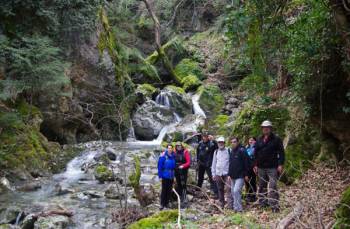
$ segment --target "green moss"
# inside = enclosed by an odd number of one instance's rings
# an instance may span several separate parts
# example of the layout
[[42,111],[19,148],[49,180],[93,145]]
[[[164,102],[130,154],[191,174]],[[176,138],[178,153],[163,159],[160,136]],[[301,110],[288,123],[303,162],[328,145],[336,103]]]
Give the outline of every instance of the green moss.
[[135,192],[138,188],[139,190],[139,185],[141,174],[140,158],[138,156],[134,156],[135,165],[135,169],[133,173],[129,176],[129,181],[131,185],[134,188]]
[[185,91],[189,91],[196,90],[200,85],[201,87],[202,83],[198,78],[197,76],[191,74],[183,78],[181,82]]
[[193,60],[185,58],[186,59],[183,59],[176,65],[175,70],[174,69],[176,75],[182,80],[183,79],[187,76],[189,75],[193,75],[197,77],[198,79],[202,80],[204,79],[204,75],[201,68],[200,68],[198,63]]
[[278,135],[283,139],[285,135],[285,131],[287,126],[288,121],[290,120],[290,116],[288,111],[286,108],[279,106],[261,106],[257,105],[251,100],[239,114],[237,118],[233,127],[232,134],[239,137],[245,141],[251,136],[257,136],[261,135],[261,129],[260,124],[265,120],[270,120],[273,124],[274,128],[274,132]]
[[184,95],[185,94],[186,94],[184,90],[184,89],[181,88],[173,85],[170,85],[166,86],[166,89],[169,89],[167,90],[172,91],[176,93]]
[[253,219],[249,217],[242,214],[234,214],[230,216],[229,215],[229,219],[232,224],[242,226],[245,228],[261,228]]
[[95,178],[102,183],[106,181],[110,181],[113,180],[113,173],[107,166],[103,165],[100,165],[96,167],[94,173]]
[[337,229],[349,228],[350,226],[350,186],[343,192],[342,197],[339,206],[336,211],[336,216],[337,220],[335,225],[334,228]]
[[[182,39],[176,36],[161,47],[161,48],[167,56],[171,56],[171,52],[175,52],[179,55],[181,56],[185,54],[186,52],[185,48],[184,48]],[[145,59],[151,64],[153,64],[157,63],[159,59],[159,55],[157,51],[155,51]]]
[[219,87],[215,85],[210,84],[199,87],[197,91],[201,94],[200,95],[199,103],[201,107],[206,113],[208,117],[214,117],[221,112],[221,110],[224,105],[224,98]]
[[209,124],[211,131],[212,132],[216,135],[228,136],[230,134],[231,128],[232,127],[227,126],[229,120],[229,116],[227,115],[217,115],[215,119],[211,120],[209,120]]
[[159,91],[160,90],[156,88],[150,84],[142,84],[138,85],[138,86],[136,90],[136,93],[140,93],[144,95],[145,97],[152,98],[153,95]]
[[145,228],[150,229],[164,228],[164,226],[168,223],[170,223],[175,222],[178,216],[178,211],[176,210],[168,210],[166,211],[162,211],[149,217],[145,218],[142,219],[132,224],[127,228],[130,229],[141,229]]

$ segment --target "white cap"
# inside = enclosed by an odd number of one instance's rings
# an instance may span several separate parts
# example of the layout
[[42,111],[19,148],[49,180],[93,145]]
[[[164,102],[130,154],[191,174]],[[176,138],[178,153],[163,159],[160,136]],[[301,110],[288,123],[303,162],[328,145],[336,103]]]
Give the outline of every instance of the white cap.
[[217,140],[217,142],[225,142],[225,138],[223,137],[219,137]]
[[268,120],[266,120],[262,122],[261,127],[272,127],[272,123]]

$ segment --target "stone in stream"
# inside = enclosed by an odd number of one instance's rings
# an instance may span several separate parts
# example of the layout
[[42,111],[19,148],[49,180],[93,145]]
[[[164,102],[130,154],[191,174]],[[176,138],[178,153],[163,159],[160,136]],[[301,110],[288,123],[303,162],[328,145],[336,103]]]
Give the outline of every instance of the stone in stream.
[[24,192],[30,192],[35,191],[41,188],[41,186],[40,182],[35,181],[33,182],[27,183],[23,185],[16,187],[16,190]]
[[1,178],[0,179],[0,193],[4,193],[6,191],[10,191],[14,190],[14,189],[11,185],[8,179],[4,177],[3,177]]
[[101,198],[103,197],[103,193],[97,191],[91,190],[87,190],[89,191],[84,191],[83,194],[88,196],[92,198]]
[[15,223],[17,218],[21,213],[24,218],[24,215],[22,211],[19,207],[13,206],[6,208],[2,208],[0,211],[0,224],[13,224]]
[[119,190],[118,192],[118,188],[116,184],[111,184],[107,189],[104,194],[106,198],[111,199],[123,199],[125,196],[124,192],[124,188],[123,186],[119,186]]
[[115,161],[117,158],[117,152],[112,148],[111,147],[107,147],[105,150],[107,155],[110,160]]
[[34,217],[34,214],[30,214],[26,216],[21,224],[21,229],[33,229],[34,227],[34,225],[37,219],[38,218]]
[[68,217],[60,215],[54,215],[56,216],[41,217],[36,221],[34,225],[34,229],[62,229],[67,228],[68,224],[69,226],[70,221]]

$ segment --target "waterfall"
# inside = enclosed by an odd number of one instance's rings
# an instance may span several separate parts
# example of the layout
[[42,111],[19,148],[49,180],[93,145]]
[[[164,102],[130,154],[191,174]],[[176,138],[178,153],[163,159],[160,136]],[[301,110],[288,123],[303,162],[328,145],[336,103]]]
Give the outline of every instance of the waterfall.
[[130,119],[130,126],[128,134],[127,141],[132,141],[136,139],[135,133],[133,125],[132,119]]
[[163,91],[159,93],[156,98],[156,103],[170,108],[171,106],[169,99],[169,94],[166,92]]
[[195,114],[203,117],[206,118],[205,112],[202,109],[199,104],[200,94],[196,94],[192,96],[192,101],[194,113]]

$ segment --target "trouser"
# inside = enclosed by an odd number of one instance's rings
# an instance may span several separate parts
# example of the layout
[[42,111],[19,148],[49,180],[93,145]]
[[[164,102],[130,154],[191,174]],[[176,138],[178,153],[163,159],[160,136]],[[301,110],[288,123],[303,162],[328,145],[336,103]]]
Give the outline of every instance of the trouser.
[[162,181],[162,185],[161,196],[160,195],[161,201],[161,206],[166,207],[168,206],[171,196],[173,181],[173,179],[164,179],[163,177]]
[[175,174],[177,186],[176,190],[179,195],[180,195],[181,201],[185,201],[186,199],[186,189],[188,173],[188,169],[176,169],[175,172]]
[[231,188],[231,192],[233,200],[233,209],[240,212],[243,210],[242,203],[242,189],[244,185],[244,180],[243,178],[239,178],[237,179],[232,179]]
[[219,176],[219,178],[216,182],[217,187],[218,191],[218,196],[222,206],[223,208],[225,204],[225,195],[229,206],[231,207],[232,205],[231,189],[230,184],[231,184],[228,178],[228,176]]
[[212,177],[211,168],[206,166],[200,165],[199,164],[198,171],[198,179],[197,186],[201,188],[204,180],[204,175],[206,172],[210,183],[211,189],[215,194],[218,194],[217,186],[216,186],[215,182],[214,182]]
[[246,197],[247,201],[254,201],[256,200],[257,186],[256,179],[256,175],[253,170],[254,169],[250,169],[248,172],[248,176],[249,182],[245,181],[246,193]]
[[279,208],[279,204],[278,202],[279,196],[277,188],[278,173],[276,168],[259,168],[258,170],[259,184],[259,189],[258,193],[259,203],[262,206],[266,206],[270,205],[273,208]]

